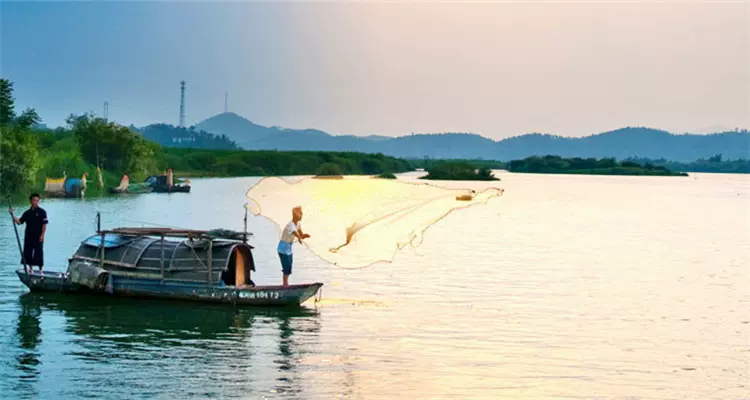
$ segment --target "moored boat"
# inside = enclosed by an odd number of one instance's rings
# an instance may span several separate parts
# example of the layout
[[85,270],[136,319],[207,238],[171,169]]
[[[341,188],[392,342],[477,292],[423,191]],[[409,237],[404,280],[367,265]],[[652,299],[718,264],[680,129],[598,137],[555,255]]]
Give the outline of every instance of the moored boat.
[[119,186],[109,189],[109,194],[139,194],[148,193],[152,191],[151,186],[146,183],[140,183],[130,184],[128,175],[124,175],[121,181]]
[[191,185],[189,180],[180,180],[175,185],[174,181],[172,169],[168,169],[164,174],[156,176],[149,176],[144,182],[149,185],[154,193],[189,193],[191,189]]
[[206,231],[159,228],[118,228],[110,231],[102,230],[83,241],[69,260],[67,272],[40,272],[27,273],[23,268],[17,271],[18,278],[33,292],[89,293],[113,296],[187,300],[230,304],[240,306],[298,306],[316,295],[324,284],[320,282],[285,286],[275,285],[258,286],[250,279],[255,267],[251,246],[246,241],[247,234],[224,230]]
[[55,179],[47,177],[45,181],[44,194],[49,197],[76,198],[83,198],[86,190],[87,177],[88,173],[83,173],[82,178],[69,178],[64,175],[63,178]]

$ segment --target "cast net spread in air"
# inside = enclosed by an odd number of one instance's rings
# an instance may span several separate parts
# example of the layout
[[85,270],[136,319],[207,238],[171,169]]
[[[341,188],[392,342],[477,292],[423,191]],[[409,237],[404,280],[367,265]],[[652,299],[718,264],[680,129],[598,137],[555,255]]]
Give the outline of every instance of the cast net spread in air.
[[399,249],[420,244],[425,230],[455,210],[484,202],[502,194],[503,190],[493,187],[475,191],[464,189],[446,189],[428,183],[361,177],[346,177],[342,179],[327,179],[305,178],[292,184],[280,178],[271,177],[262,179],[247,191],[247,197],[251,200],[249,207],[253,214],[263,216],[271,220],[279,227],[284,227],[291,219],[294,206],[301,206],[303,211],[302,230],[311,236],[302,243],[315,254],[330,263],[349,268],[363,267],[379,262],[391,262]]

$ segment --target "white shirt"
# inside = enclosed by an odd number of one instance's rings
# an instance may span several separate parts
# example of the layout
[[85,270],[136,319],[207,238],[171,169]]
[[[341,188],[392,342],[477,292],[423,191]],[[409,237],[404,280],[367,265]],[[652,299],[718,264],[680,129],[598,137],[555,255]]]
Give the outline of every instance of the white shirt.
[[300,229],[301,225],[299,221],[295,226],[294,221],[290,221],[282,230],[280,239],[282,242],[293,243],[298,239],[294,236],[294,232]]

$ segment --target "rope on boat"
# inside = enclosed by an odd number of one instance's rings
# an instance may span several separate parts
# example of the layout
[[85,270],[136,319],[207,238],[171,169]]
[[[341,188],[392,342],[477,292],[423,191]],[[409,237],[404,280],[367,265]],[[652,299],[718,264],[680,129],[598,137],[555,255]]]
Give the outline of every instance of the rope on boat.
[[321,286],[315,296],[314,303],[316,305],[321,301],[322,297],[322,295],[323,287]]
[[195,257],[200,266],[206,268],[208,271],[208,266],[204,264],[198,255],[195,251],[195,249],[191,246],[185,246],[191,249],[190,250]]

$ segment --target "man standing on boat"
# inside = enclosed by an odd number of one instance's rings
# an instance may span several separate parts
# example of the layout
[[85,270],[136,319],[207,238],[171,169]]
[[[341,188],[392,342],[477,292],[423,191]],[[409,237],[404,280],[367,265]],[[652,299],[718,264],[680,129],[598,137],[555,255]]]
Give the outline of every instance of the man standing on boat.
[[17,225],[26,224],[24,240],[23,257],[22,262],[28,265],[31,273],[33,266],[38,266],[40,274],[42,272],[43,264],[43,244],[48,222],[46,211],[39,206],[40,195],[36,193],[32,193],[29,198],[31,205],[29,209],[24,212],[20,218],[13,216],[13,208],[9,209],[14,221]]
[[301,227],[300,223],[303,215],[301,206],[297,206],[292,209],[292,220],[283,228],[277,250],[281,261],[283,277],[283,285],[284,287],[288,286],[288,278],[292,271],[292,264],[293,258],[292,245],[295,240],[302,240],[310,237],[310,235],[303,233]]

